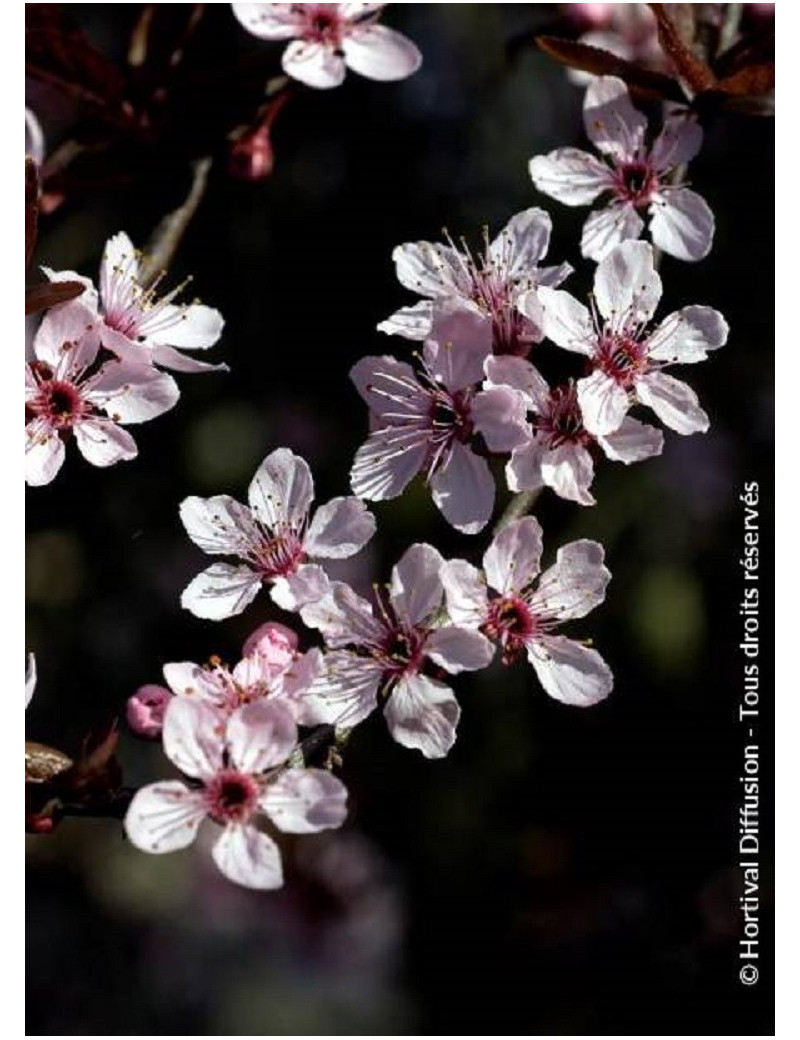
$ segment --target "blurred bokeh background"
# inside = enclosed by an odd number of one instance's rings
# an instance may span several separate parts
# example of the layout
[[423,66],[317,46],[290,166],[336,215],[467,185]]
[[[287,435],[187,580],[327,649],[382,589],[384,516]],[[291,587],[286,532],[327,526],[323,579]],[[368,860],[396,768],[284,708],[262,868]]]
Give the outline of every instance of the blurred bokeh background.
[[[393,744],[379,714],[359,728],[346,752],[343,775],[352,793],[349,823],[341,832],[284,843],[287,885],[279,894],[250,894],[219,878],[203,846],[164,858],[142,855],[127,844],[116,821],[67,820],[52,836],[28,838],[28,1034],[757,1034],[772,1030],[769,985],[745,990],[736,980],[739,882],[735,869],[741,733],[735,721],[741,672],[738,638],[743,481],[761,481],[764,528],[770,528],[773,461],[773,123],[726,114],[714,121],[690,178],[718,218],[713,253],[697,266],[664,260],[664,312],[694,301],[720,308],[733,329],[727,347],[687,374],[713,420],[706,436],[668,435],[662,459],[634,467],[600,466],[593,509],[565,504],[546,492],[537,504],[547,556],[576,536],[602,540],[613,575],[606,604],[573,630],[592,639],[614,669],[617,684],[609,701],[588,711],[570,709],[547,698],[523,663],[458,679],[463,716],[454,752],[436,764]],[[136,430],[140,458],[102,472],[72,453],[54,484],[27,491],[28,648],[37,652],[41,681],[27,718],[28,735],[74,752],[87,732],[108,724],[139,684],[159,681],[163,661],[237,656],[245,636],[264,619],[288,620],[262,596],[243,617],[213,625],[180,610],[179,592],[205,562],[178,522],[178,504],[188,493],[242,495],[260,459],[286,444],[312,461],[320,500],[346,492],[352,455],[366,432],[366,415],[346,373],[363,354],[408,351],[375,331],[376,324],[410,298],[396,282],[390,253],[400,241],[439,238],[442,226],[476,240],[524,207],[543,204],[554,216],[551,262],[573,262],[572,292],[586,292],[592,272],[577,250],[584,214],[537,195],[526,172],[529,157],[561,145],[583,146],[580,90],[530,40],[564,15],[548,4],[394,4],[384,18],[416,41],[425,56],[421,72],[402,84],[380,85],[352,76],[335,92],[298,89],[275,127],[273,176],[254,184],[231,177],[221,141],[207,192],[170,271],[227,318],[218,356],[230,362],[231,374],[182,377],[182,401],[170,414]],[[147,176],[120,184],[99,177],[43,220],[36,261],[94,276],[106,237],[123,228],[139,244],[186,190],[185,170],[155,153]],[[379,536],[347,572],[358,586],[382,577],[408,543],[426,539],[447,554],[478,560],[487,539],[459,536],[445,524],[420,486],[378,508]],[[192,43],[199,62],[271,52],[277,73],[281,48],[246,36],[225,4],[208,5]],[[138,5],[74,5],[69,12],[105,53],[122,55]],[[28,92],[51,149],[67,136],[76,113],[64,97],[35,82]],[[143,782],[169,772],[159,749],[123,734],[121,755],[128,783]],[[558,351],[545,345],[535,350],[544,371],[556,372]],[[768,717],[772,686],[765,675],[762,706]]]

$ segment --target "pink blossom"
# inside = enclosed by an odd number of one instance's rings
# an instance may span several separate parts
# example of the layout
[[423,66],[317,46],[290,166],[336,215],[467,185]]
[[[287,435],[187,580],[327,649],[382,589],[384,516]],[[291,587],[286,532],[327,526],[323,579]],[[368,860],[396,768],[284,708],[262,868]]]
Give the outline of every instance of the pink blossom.
[[489,357],[486,363],[487,386],[511,386],[524,394],[529,411],[533,413],[531,439],[513,451],[506,468],[506,477],[509,489],[515,492],[550,487],[562,498],[587,506],[596,504],[590,490],[594,475],[593,455],[600,449],[607,458],[628,464],[659,455],[663,447],[663,433],[626,415],[619,430],[603,436],[594,436],[585,428],[574,381],[552,388],[526,359],[510,357]]
[[664,372],[669,365],[697,363],[707,358],[707,352],[725,345],[729,327],[720,313],[707,306],[689,306],[667,316],[654,330],[649,327],[662,292],[661,280],[655,269],[652,246],[644,242],[627,242],[617,247],[596,267],[592,312],[564,291],[544,289],[520,305],[535,307],[543,322],[546,336],[561,347],[587,356],[591,373],[577,381],[577,394],[585,428],[597,438],[624,431],[622,427],[629,408],[635,402],[650,407],[665,425],[684,435],[707,431],[710,422],[690,387]]
[[338,86],[343,82],[347,68],[370,79],[384,81],[404,79],[419,69],[422,58],[416,46],[402,34],[376,23],[385,4],[357,3],[290,4],[285,3],[235,3],[231,6],[236,17],[246,30],[262,39],[278,41],[291,40],[283,54],[282,63],[285,73],[311,87],[325,89]]
[[[589,28],[579,39],[580,43],[607,51],[618,57],[656,71],[667,72],[669,65],[659,43],[656,18],[647,4],[631,3],[580,3],[568,5],[570,13],[579,24]],[[592,80],[591,74],[568,68],[568,77],[578,85],[588,84]]]
[[421,302],[400,310],[378,326],[377,330],[421,341],[432,335],[434,300],[459,302],[491,319],[492,336],[491,349],[498,354],[527,355],[532,345],[542,339],[541,328],[518,310],[516,304],[521,295],[541,285],[556,287],[573,271],[567,263],[554,268],[539,266],[548,249],[552,225],[549,215],[541,209],[532,208],[515,215],[492,242],[485,231],[483,252],[475,256],[464,242],[460,251],[449,237],[447,245],[422,241],[398,246],[393,253],[398,280],[406,288],[426,298]]
[[439,573],[444,561],[431,545],[415,544],[409,548],[394,568],[385,600],[376,589],[375,608],[344,583],[334,582],[328,595],[321,601],[309,604],[300,611],[306,625],[321,631],[330,650],[324,656],[323,670],[308,693],[308,721],[351,727],[364,720],[382,701],[385,717],[393,738],[403,746],[419,749],[426,758],[445,757],[455,740],[460,708],[450,687],[427,672],[435,665],[451,674],[484,668],[492,657],[491,643],[480,633],[442,622],[443,585]]
[[463,560],[450,560],[441,570],[449,616],[455,624],[482,631],[499,645],[506,665],[525,653],[548,695],[570,705],[589,706],[605,698],[614,686],[612,673],[598,652],[581,643],[555,633],[563,622],[583,617],[603,601],[610,574],[603,563],[604,553],[601,544],[581,539],[558,550],[556,563],[539,577],[542,548],[542,530],[536,518],[527,516],[508,524],[495,538],[483,556],[483,572]]
[[351,472],[352,489],[361,498],[377,501],[398,497],[417,473],[422,473],[429,485],[435,503],[452,526],[466,533],[475,533],[485,526],[491,517],[495,495],[494,480],[486,459],[474,451],[475,436],[480,433],[490,451],[505,452],[522,445],[529,437],[523,396],[507,387],[475,388],[483,375],[483,365],[491,350],[491,329],[487,320],[476,312],[455,306],[448,301],[435,317],[432,338],[425,343],[418,368],[388,356],[363,358],[351,371],[351,378],[372,412],[372,433],[357,453]]
[[200,784],[191,787],[176,779],[147,785],[135,794],[124,820],[125,830],[132,843],[143,851],[160,854],[187,847],[195,840],[199,827],[207,817],[223,829],[211,851],[218,869],[231,881],[253,889],[274,889],[283,885],[280,851],[272,838],[255,826],[256,819],[264,814],[278,831],[297,834],[312,833],[340,826],[346,815],[346,790],[340,781],[324,770],[287,767],[297,742],[297,730],[291,715],[282,704],[258,701],[237,709],[222,727],[218,714],[203,702],[176,698],[168,705],[162,737],[166,754],[183,773]]
[[169,410],[178,401],[179,391],[173,379],[140,362],[102,359],[99,324],[92,310],[79,300],[53,309],[45,315],[33,343],[34,360],[26,364],[26,482],[32,485],[43,485],[52,481],[62,466],[65,454],[65,441],[72,435],[85,459],[93,465],[104,467],[137,456],[137,448],[132,436],[119,426],[147,421]]
[[128,700],[126,706],[126,718],[131,731],[139,736],[147,738],[158,738],[161,734],[166,710],[172,698],[171,690],[156,684],[147,684],[140,687]]
[[198,302],[177,305],[175,301],[187,283],[179,285],[160,298],[157,293],[161,277],[148,289],[141,285],[140,254],[123,231],[107,240],[101,263],[98,294],[91,281],[71,271],[56,272],[43,268],[52,281],[72,280],[83,281],[87,290],[79,299],[94,311],[104,347],[125,359],[142,360],[176,371],[189,373],[228,370],[228,366],[200,361],[181,352],[208,349],[219,340],[224,324],[220,312]]
[[199,617],[218,620],[243,612],[264,584],[271,586],[271,598],[282,608],[293,611],[308,600],[322,596],[328,590],[328,579],[321,566],[306,562],[310,559],[343,559],[357,554],[375,533],[375,520],[361,501],[352,497],[339,497],[320,507],[309,520],[309,513],[314,494],[313,480],[307,462],[284,447],[266,457],[257,471],[248,491],[249,508],[225,494],[209,498],[190,497],[181,502],[180,515],[189,537],[208,554],[237,557],[242,563],[215,563],[191,581],[181,597],[182,606]]
[[681,181],[673,183],[674,171],[690,161],[700,150],[704,132],[685,111],[675,111],[665,119],[663,128],[650,147],[646,144],[647,120],[632,104],[625,83],[616,77],[598,77],[587,89],[584,105],[584,121],[587,135],[606,159],[605,163],[584,151],[571,147],[559,148],[545,156],[537,156],[530,161],[530,174],[538,190],[572,207],[590,204],[604,192],[610,197],[605,207],[591,213],[584,226],[581,245],[582,255],[599,262],[620,242],[639,238],[645,226],[640,213],[650,213],[650,237],[661,250],[684,261],[698,261],[709,253],[714,235],[714,216],[705,201]]
[[285,625],[275,622],[266,622],[253,631],[246,641],[243,648],[243,657],[258,654],[266,666],[277,669],[281,669],[291,664],[297,656],[298,645],[299,641],[297,633]]

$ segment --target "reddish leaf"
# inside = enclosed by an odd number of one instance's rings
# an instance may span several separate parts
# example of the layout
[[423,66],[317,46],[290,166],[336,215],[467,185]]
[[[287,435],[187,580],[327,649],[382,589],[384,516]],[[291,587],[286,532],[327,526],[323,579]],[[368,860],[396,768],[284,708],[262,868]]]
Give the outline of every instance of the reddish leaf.
[[759,64],[748,65],[718,82],[716,89],[726,94],[746,96],[755,96],[767,94],[775,89],[775,67],[774,62],[770,61]]
[[605,50],[575,41],[562,38],[544,35],[536,38],[536,42],[540,49],[566,66],[597,75],[611,75],[620,77],[636,92],[647,96],[685,102],[685,98],[678,84],[668,76],[647,69],[618,57]]
[[725,78],[747,66],[771,61],[774,62],[775,54],[775,40],[774,29],[770,26],[760,32],[749,32],[742,37],[719,57],[715,63],[715,70],[719,78]]
[[44,283],[26,288],[25,314],[28,315],[42,311],[75,298],[85,291],[85,285],[75,281],[67,281],[63,282]]
[[697,94],[714,87],[716,83],[716,78],[712,70],[694,54],[682,37],[677,25],[666,11],[667,5],[656,3],[648,4],[657,19],[659,41],[662,49],[673,65],[680,79],[688,84],[693,93]]

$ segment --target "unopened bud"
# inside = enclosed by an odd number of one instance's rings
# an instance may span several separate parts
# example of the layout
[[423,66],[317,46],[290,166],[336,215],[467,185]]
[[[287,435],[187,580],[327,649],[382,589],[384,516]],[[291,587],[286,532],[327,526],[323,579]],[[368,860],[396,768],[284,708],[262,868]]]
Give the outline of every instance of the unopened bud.
[[171,692],[165,687],[154,684],[148,684],[139,688],[134,695],[129,698],[126,708],[126,716],[129,727],[136,735],[147,738],[158,738],[162,731],[165,712],[172,697]]

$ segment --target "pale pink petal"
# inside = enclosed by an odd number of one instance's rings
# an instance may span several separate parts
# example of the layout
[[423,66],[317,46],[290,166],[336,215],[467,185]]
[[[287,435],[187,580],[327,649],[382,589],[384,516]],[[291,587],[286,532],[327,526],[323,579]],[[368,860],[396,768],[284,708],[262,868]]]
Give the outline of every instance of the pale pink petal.
[[541,473],[543,482],[555,491],[559,497],[586,506],[594,506],[595,500],[589,491],[594,477],[594,467],[591,455],[586,448],[578,444],[565,443],[556,448],[546,451],[541,462]]
[[443,595],[440,571],[444,561],[442,555],[432,546],[421,542],[411,546],[392,569],[389,591],[390,602],[399,620],[413,626],[424,625],[441,606]]
[[36,418],[25,426],[25,475],[26,483],[31,486],[42,486],[52,482],[63,464],[65,456],[65,446],[58,434],[44,419]]
[[189,790],[181,781],[164,781],[141,788],[134,796],[124,818],[124,827],[127,837],[136,848],[146,852],[158,854],[176,851],[192,844],[196,837],[199,826],[206,814],[202,792]]
[[295,721],[302,725],[306,725],[305,696],[322,673],[324,665],[323,653],[317,648],[313,648],[306,653],[300,656],[279,676],[276,694],[292,713]]
[[202,668],[193,662],[170,662],[163,666],[163,674],[165,681],[173,693],[177,696],[200,700],[217,707],[227,703],[226,688],[214,671]]
[[385,427],[372,433],[356,454],[350,475],[351,486],[354,493],[361,498],[373,501],[382,501],[398,497],[424,465],[428,452],[428,439],[426,430]]
[[440,574],[445,593],[448,617],[456,625],[477,628],[485,621],[488,605],[488,598],[485,578],[478,569],[464,560],[455,559],[446,562],[441,569]]
[[531,583],[539,573],[542,548],[542,529],[536,517],[526,516],[507,524],[495,537],[482,558],[488,585],[497,592],[504,593],[521,590]]
[[563,263],[559,265],[542,267],[536,272],[536,278],[537,286],[544,286],[552,288],[556,288],[572,274],[574,273],[574,269],[570,263]]
[[[112,286],[123,280],[126,286],[132,286],[138,281],[139,271],[139,254],[128,235],[124,232],[118,232],[106,241],[100,267],[100,290],[105,310],[111,307],[114,293],[110,291]],[[123,271],[125,276],[124,280],[119,277]]]
[[268,527],[273,528],[282,523],[287,523],[295,530],[299,529],[305,520],[314,496],[313,479],[307,462],[287,448],[280,448],[268,455],[260,465],[249,487],[248,500],[251,508],[257,519]]
[[267,665],[279,667],[290,664],[294,657],[298,647],[298,635],[293,629],[277,622],[265,622],[252,632],[245,642],[242,651],[243,657],[254,655],[262,657]]
[[697,395],[688,385],[661,371],[651,371],[636,382],[636,394],[640,403],[651,408],[665,425],[683,435],[706,432],[710,424],[708,416],[700,406]]
[[698,122],[685,112],[672,115],[666,119],[662,130],[656,139],[651,150],[650,160],[657,171],[663,172],[689,162],[699,153],[703,140],[703,132]]
[[180,503],[180,518],[191,540],[207,554],[246,556],[253,546],[259,544],[261,536],[250,509],[226,494],[205,499],[192,495]]
[[426,342],[423,353],[427,364],[434,377],[451,391],[458,391],[482,380],[484,361],[491,354],[493,337],[491,319],[475,306],[458,298],[435,301],[430,339]]
[[574,147],[565,147],[554,150],[547,155],[536,156],[530,161],[529,168],[530,175],[537,189],[547,195],[567,205],[578,206],[591,204],[600,193],[612,187],[613,179],[611,170],[607,165],[590,154]]
[[230,372],[229,366],[224,363],[215,364],[197,360],[193,357],[185,355],[172,347],[159,344],[150,348],[151,360],[155,363],[170,370],[190,374],[213,372]]
[[513,492],[537,490],[544,486],[544,480],[542,474],[542,463],[548,450],[545,443],[535,437],[526,445],[514,451],[505,468],[506,481],[509,489]]
[[112,361],[105,364],[87,385],[86,399],[104,410],[116,422],[127,424],[141,423],[157,417],[169,410],[177,403],[180,393],[175,381],[168,375],[152,368],[121,361]]
[[215,563],[197,576],[184,590],[181,597],[181,606],[196,616],[211,620],[222,620],[240,613],[249,605],[259,592],[262,584],[259,575],[246,566],[238,566],[225,563]]
[[706,359],[708,351],[720,348],[726,342],[729,330],[728,324],[719,312],[707,306],[689,306],[671,314],[664,319],[647,340],[647,356],[653,360],[674,363],[695,363]]
[[346,68],[343,58],[336,53],[333,47],[320,43],[302,40],[293,40],[285,49],[282,59],[282,68],[287,75],[316,89],[329,89],[339,86],[345,78]]
[[58,378],[72,380],[94,362],[100,347],[99,323],[93,308],[80,298],[49,310],[44,316],[34,339],[33,347],[36,358],[50,366]]
[[506,269],[512,279],[533,277],[539,263],[548,250],[552,228],[552,222],[548,213],[541,208],[533,207],[514,215],[490,245],[489,256],[501,269]]
[[456,440],[446,464],[437,470],[430,481],[431,494],[435,503],[449,523],[464,534],[475,534],[489,523],[494,506],[495,490],[494,479],[486,459],[478,456],[466,445]]
[[271,700],[257,700],[238,708],[230,716],[227,724],[226,741],[232,764],[243,773],[256,774],[283,764],[290,756],[297,742],[297,730],[291,711],[282,702]]
[[98,467],[105,467],[135,458],[138,453],[135,441],[131,435],[110,420],[94,419],[84,419],[72,427],[78,449],[87,461]]
[[25,106],[25,156],[33,159],[37,166],[42,165],[46,152],[45,139],[41,125],[33,111]]
[[430,335],[432,320],[432,310],[430,301],[424,299],[417,304],[401,308],[377,326],[377,330],[388,335],[398,335],[414,341],[422,341]]
[[525,444],[531,438],[530,426],[526,419],[527,409],[527,399],[522,393],[507,386],[499,386],[479,391],[472,400],[471,413],[475,431],[483,436],[486,445],[491,452],[506,453]]
[[581,253],[585,257],[599,263],[616,247],[623,242],[639,238],[645,224],[633,206],[627,202],[614,202],[588,215],[584,224],[581,241]]
[[231,881],[245,887],[258,890],[269,890],[281,888],[283,880],[280,852],[272,839],[252,826],[232,823],[227,825],[213,847],[212,856],[220,872]]
[[343,559],[354,555],[360,551],[372,537],[376,529],[375,517],[357,497],[339,497],[318,508],[313,517],[304,541],[306,552],[313,558]]
[[384,709],[384,714],[390,731],[395,741],[406,747],[419,750],[426,758],[433,759],[445,757],[456,740],[456,728],[460,715],[460,708],[450,688],[439,682],[422,675],[413,675],[401,679],[394,688]]
[[29,653],[26,662],[25,687],[25,707],[27,708],[35,691],[37,680],[37,672],[35,656],[33,653]]
[[494,653],[494,646],[486,637],[479,632],[455,625],[438,628],[427,638],[425,645],[425,655],[450,674],[457,674],[464,671],[475,671],[489,666]]
[[163,743],[165,754],[185,775],[198,779],[208,779],[221,769],[224,763],[224,725],[218,712],[211,705],[199,700],[175,696],[168,706],[165,714],[163,732]]
[[367,24],[357,26],[346,32],[342,45],[345,63],[353,71],[370,79],[380,81],[391,81],[403,79],[415,72],[421,64],[422,56],[416,45],[403,35],[383,25]]
[[367,356],[356,363],[350,371],[350,377],[362,398],[368,405],[372,414],[383,424],[396,421],[398,416],[404,419],[425,416],[430,401],[423,391],[411,366],[390,356]]
[[632,105],[627,87],[623,80],[612,76],[602,76],[593,80],[587,89],[584,102],[584,124],[587,135],[600,151],[618,160],[630,160],[638,157],[639,151],[644,143],[647,127],[647,119]]
[[606,698],[613,687],[613,674],[598,652],[563,636],[550,636],[542,638],[540,642],[528,645],[528,656],[545,691],[553,698],[566,704],[579,707],[591,706]]
[[606,435],[619,429],[630,405],[627,391],[598,368],[589,376],[577,381],[577,395],[585,428],[595,436]]
[[347,815],[347,791],[342,782],[325,770],[313,768],[297,768],[284,771],[276,780],[270,783],[260,801],[261,806],[276,827],[285,833],[308,834],[341,826]]
[[609,321],[618,321],[627,316],[639,323],[649,321],[654,313],[662,294],[662,283],[654,264],[653,249],[648,243],[637,241],[620,244],[597,267],[594,282],[594,291],[598,307],[603,317]]
[[627,416],[618,430],[611,434],[597,437],[597,441],[607,458],[627,464],[638,462],[661,454],[664,441],[663,433],[657,429]]
[[154,352],[152,348],[137,338],[133,338],[120,332],[101,321],[98,326],[100,339],[104,348],[122,360],[131,364],[146,367],[152,366],[154,358]]
[[310,564],[301,564],[294,573],[279,577],[273,581],[270,591],[270,595],[274,602],[283,609],[289,611],[297,611],[308,602],[319,601],[329,590],[330,582],[321,566]]
[[223,331],[224,319],[218,310],[199,303],[193,303],[187,306],[163,304],[158,308],[158,325],[163,327],[163,332],[154,331],[146,333],[148,341],[155,344],[162,344],[181,349],[208,349],[217,343]]
[[[538,287],[522,293],[516,300],[516,308],[528,321],[532,327],[531,336],[538,343],[544,336],[544,325],[543,306],[538,294]],[[548,282],[544,281],[540,284],[549,288]]]
[[301,617],[306,625],[321,632],[328,646],[339,647],[353,643],[366,644],[375,644],[380,642],[383,634],[383,627],[374,616],[370,603],[356,593],[347,584],[340,582],[332,582],[329,594],[319,600],[307,603],[301,610]]
[[681,260],[693,262],[701,260],[710,252],[713,241],[715,222],[713,213],[703,198],[693,191],[685,187],[663,188],[654,198],[650,207],[650,234],[654,243],[665,252]]
[[304,23],[302,5],[286,3],[232,3],[232,7],[235,17],[246,30],[259,38],[271,40],[286,40],[302,34]]
[[565,291],[541,287],[537,292],[542,309],[544,335],[554,343],[565,349],[590,356],[594,354],[597,344],[597,337],[590,313],[586,307]]
[[465,271],[463,259],[455,249],[438,243],[420,241],[402,244],[394,249],[392,256],[395,263],[397,278],[404,287],[422,296],[430,298],[453,295],[469,295],[470,281]]
[[323,724],[353,727],[363,721],[377,707],[377,695],[383,672],[381,665],[373,661],[343,650],[334,650],[325,654],[322,670],[303,699],[303,725]]
[[604,564],[604,549],[599,543],[585,539],[570,543],[559,549],[555,564],[542,574],[535,593],[528,598],[534,613],[564,621],[583,617],[603,602],[611,574]]
[[540,414],[548,404],[550,396],[550,387],[538,371],[527,359],[511,356],[497,356],[493,355],[486,359],[484,369],[488,386],[506,386],[514,388],[525,395],[529,409]]
[[387,6],[386,3],[356,2],[350,2],[338,5],[342,15],[347,21],[356,21],[360,19],[366,19],[368,15],[376,14],[381,11]]

